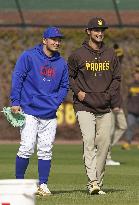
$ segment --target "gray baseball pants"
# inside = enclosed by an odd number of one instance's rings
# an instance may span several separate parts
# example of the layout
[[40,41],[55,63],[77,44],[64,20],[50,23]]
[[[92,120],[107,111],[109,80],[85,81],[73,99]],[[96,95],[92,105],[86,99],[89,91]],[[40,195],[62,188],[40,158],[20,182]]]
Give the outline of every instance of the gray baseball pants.
[[112,119],[111,134],[111,143],[108,154],[107,159],[111,159],[111,152],[112,146],[114,146],[120,139],[126,130],[127,128],[127,123],[124,111],[122,110],[124,109],[120,109],[120,111],[116,113],[112,112]]

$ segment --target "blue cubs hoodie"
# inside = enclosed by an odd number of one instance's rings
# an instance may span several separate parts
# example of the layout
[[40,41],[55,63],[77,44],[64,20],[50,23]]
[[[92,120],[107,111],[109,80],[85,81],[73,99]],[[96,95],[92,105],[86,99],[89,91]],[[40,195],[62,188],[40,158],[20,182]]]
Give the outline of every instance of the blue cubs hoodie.
[[68,74],[68,70],[66,61],[62,58],[58,52],[55,52],[52,57],[48,57],[43,51],[43,46],[44,45],[40,44],[31,49],[25,51],[18,59],[13,72],[12,79],[11,95],[10,97],[12,106],[21,106],[22,110],[27,114],[32,115],[44,119],[51,119],[56,117],[56,112],[59,106],[67,95],[69,85]]

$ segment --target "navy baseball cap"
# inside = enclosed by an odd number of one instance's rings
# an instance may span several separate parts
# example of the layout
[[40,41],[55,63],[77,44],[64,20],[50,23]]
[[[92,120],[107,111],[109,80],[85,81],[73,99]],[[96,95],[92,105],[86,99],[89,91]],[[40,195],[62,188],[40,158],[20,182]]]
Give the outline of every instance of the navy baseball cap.
[[100,28],[104,29],[108,29],[108,26],[104,19],[100,17],[101,18],[97,17],[94,17],[96,18],[93,18],[89,21],[87,25],[87,29]]
[[56,37],[63,38],[64,36],[60,31],[58,27],[48,27],[48,28],[44,30],[43,37],[44,38],[55,38]]

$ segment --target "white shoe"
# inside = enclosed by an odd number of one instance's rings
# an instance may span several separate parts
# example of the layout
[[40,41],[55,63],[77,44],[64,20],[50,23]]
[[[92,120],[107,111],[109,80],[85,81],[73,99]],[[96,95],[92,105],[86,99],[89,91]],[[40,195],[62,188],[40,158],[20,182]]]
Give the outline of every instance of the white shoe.
[[92,181],[94,182],[90,181],[87,185],[88,190],[91,195],[95,194],[99,194],[98,193],[100,190],[100,188],[97,182],[98,181]]
[[98,192],[99,195],[103,195],[107,193],[101,190]]
[[120,162],[117,162],[113,160],[109,159],[106,160],[106,165],[115,166],[120,165]]
[[44,184],[44,183],[40,185],[39,184],[38,189],[36,195],[42,196],[46,196],[51,195],[51,193],[47,186],[47,184]]

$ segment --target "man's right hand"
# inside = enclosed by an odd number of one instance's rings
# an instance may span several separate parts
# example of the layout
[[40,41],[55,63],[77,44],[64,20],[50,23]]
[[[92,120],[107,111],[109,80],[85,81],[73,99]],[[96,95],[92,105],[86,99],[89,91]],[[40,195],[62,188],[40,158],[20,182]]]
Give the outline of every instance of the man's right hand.
[[82,91],[79,91],[78,96],[79,101],[83,101],[85,97],[86,93]]
[[115,113],[118,113],[122,110],[118,107],[116,107],[111,110]]
[[22,111],[20,106],[12,106],[11,109],[12,112],[16,114]]

